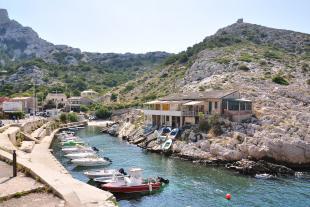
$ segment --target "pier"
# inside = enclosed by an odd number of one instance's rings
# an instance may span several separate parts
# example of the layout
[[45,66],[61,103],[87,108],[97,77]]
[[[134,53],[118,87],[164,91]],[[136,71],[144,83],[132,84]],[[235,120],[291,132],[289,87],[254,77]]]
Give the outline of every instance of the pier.
[[49,127],[45,124],[33,132],[41,132],[35,134],[42,134],[46,136],[42,137],[36,137],[40,142],[35,145],[29,154],[20,150],[10,141],[17,133],[21,131],[21,128],[15,127],[8,127],[1,135],[0,140],[1,146],[6,146],[6,149],[0,148],[0,159],[8,162],[12,162],[12,150],[16,150],[17,158],[17,163],[28,171],[31,175],[45,184],[59,197],[65,200],[65,205],[71,207],[85,206],[86,207],[113,207],[117,205],[114,197],[111,193],[104,191],[73,178],[69,172],[59,163],[51,152],[50,146],[56,133],[57,133],[59,129],[57,129],[50,133],[48,131]]

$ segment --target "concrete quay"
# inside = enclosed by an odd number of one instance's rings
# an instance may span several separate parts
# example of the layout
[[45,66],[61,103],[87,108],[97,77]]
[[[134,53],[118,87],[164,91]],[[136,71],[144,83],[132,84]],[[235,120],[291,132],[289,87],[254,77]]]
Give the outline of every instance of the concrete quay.
[[[51,134],[40,139],[40,143],[36,143],[31,153],[26,153],[19,150],[16,151],[18,164],[25,168],[35,177],[52,189],[58,196],[66,201],[66,206],[73,207],[116,207],[116,202],[114,196],[110,193],[99,189],[93,186],[87,184],[72,177],[64,167],[56,159],[50,151],[50,146],[53,140],[54,136],[59,130],[54,130]],[[10,161],[12,161],[12,154],[8,151],[0,150],[0,159]],[[7,143],[9,139],[5,138],[5,143]],[[10,128],[6,129],[10,131]]]

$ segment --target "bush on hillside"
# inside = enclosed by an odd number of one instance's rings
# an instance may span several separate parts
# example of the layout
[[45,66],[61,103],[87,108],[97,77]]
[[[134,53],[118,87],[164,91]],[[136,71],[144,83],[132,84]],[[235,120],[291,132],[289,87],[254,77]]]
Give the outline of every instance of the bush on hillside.
[[274,82],[281,85],[289,85],[289,82],[281,76],[277,75],[273,77],[272,80]]
[[60,116],[60,121],[63,123],[67,123],[67,114],[66,113],[62,113]]
[[242,53],[238,59],[240,61],[247,62],[251,62],[252,60],[252,56],[250,54],[244,53],[243,54]]
[[264,55],[265,58],[274,59],[281,59],[281,56],[279,52],[269,50],[265,52]]
[[199,126],[199,130],[206,133],[209,131],[210,127],[208,121],[209,120],[203,119],[201,121],[200,119]]
[[71,112],[69,113],[68,114],[68,118],[69,122],[77,122],[78,121],[78,117],[76,113],[75,112]]
[[80,111],[85,112],[86,112],[90,109],[85,105],[81,105],[80,107]]
[[111,110],[110,110],[106,107],[102,106],[95,111],[95,116],[100,119],[105,119],[110,118],[110,117],[112,114]]

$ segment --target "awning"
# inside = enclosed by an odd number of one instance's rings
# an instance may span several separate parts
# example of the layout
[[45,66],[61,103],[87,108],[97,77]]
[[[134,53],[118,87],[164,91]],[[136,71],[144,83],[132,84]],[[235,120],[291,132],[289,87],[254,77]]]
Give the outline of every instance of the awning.
[[191,105],[203,105],[203,101],[191,101],[189,102],[183,105],[186,105],[184,106]]
[[145,104],[156,104],[167,103],[167,101],[163,101],[156,100],[152,101],[144,103]]

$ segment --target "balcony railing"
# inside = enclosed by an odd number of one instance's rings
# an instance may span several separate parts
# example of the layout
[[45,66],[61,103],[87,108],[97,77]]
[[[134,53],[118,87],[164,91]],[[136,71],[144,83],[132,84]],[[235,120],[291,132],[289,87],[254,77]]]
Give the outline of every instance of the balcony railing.
[[198,113],[200,112],[192,111],[182,111],[182,115],[185,116],[198,116]]

